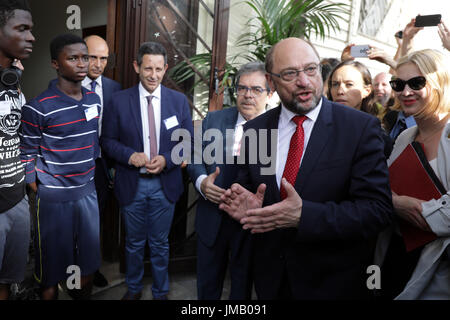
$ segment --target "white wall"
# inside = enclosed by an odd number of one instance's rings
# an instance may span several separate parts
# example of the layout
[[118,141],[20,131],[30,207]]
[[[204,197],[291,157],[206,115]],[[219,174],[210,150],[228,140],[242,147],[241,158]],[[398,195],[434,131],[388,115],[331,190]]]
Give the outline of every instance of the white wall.
[[[311,40],[316,46],[322,58],[329,57],[339,58],[342,51],[348,43],[363,44],[370,44],[375,46],[381,48],[394,57],[397,47],[394,35],[398,30],[402,30],[410,20],[418,14],[424,15],[431,14],[442,14],[442,18],[447,25],[450,25],[450,1],[444,0],[391,0],[389,9],[377,33],[374,37],[369,37],[358,32],[360,10],[361,0],[328,1],[330,2],[343,2],[351,5],[351,16],[346,16],[341,25],[342,31],[336,34],[331,34],[323,41],[316,38]],[[421,31],[416,35],[414,43],[414,49],[419,49],[430,48],[443,50],[437,31],[437,27],[429,27]],[[359,61],[367,65],[373,76],[382,71],[388,71],[389,67],[381,63],[364,58],[358,58]]]

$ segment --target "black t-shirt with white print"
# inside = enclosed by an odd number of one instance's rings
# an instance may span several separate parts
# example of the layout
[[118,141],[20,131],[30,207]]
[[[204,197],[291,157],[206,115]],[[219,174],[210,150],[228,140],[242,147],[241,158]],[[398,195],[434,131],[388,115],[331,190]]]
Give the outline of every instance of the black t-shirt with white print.
[[18,133],[21,120],[21,107],[23,103],[23,95],[22,98],[16,87],[5,87],[0,81],[0,214],[14,207],[17,203],[21,201],[25,194],[25,176],[24,167],[21,163],[20,158],[20,139]]

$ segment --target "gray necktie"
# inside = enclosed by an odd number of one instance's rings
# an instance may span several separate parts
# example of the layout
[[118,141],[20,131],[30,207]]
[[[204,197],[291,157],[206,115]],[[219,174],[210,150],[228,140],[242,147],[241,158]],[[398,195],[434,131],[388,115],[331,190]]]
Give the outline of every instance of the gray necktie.
[[157,154],[157,142],[156,135],[155,120],[153,108],[152,101],[153,96],[149,95],[151,96],[147,96],[148,104],[148,117],[149,131],[150,151],[150,159],[153,159]]

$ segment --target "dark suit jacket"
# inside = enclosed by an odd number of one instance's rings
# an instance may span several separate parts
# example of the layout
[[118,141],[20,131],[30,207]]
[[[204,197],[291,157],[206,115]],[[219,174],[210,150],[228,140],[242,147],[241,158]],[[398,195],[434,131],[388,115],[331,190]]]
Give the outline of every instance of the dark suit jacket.
[[[287,276],[294,299],[359,299],[367,295],[366,281],[369,276],[366,272],[367,267],[372,264],[372,242],[380,231],[390,224],[392,205],[386,162],[383,152],[383,142],[381,136],[381,129],[377,119],[367,114],[339,104],[333,103],[324,98],[322,108],[315,124],[294,186],[303,201],[302,211],[298,228],[280,229],[266,233],[254,235],[254,277],[256,291],[259,299],[272,299],[276,297],[283,275]],[[254,192],[261,183],[265,183],[267,187],[264,200],[264,206],[280,202],[280,194],[275,175],[260,175],[261,163],[243,165],[239,173],[238,181]],[[247,123],[243,129],[277,129],[281,106],[269,111]],[[245,155],[248,163],[249,146],[246,140]],[[270,139],[264,142],[270,151]]]
[[[220,168],[220,173],[214,183],[221,188],[228,189],[236,176],[236,167],[233,165],[225,165],[227,148],[227,139],[230,147],[228,152],[232,152],[232,148],[234,140],[233,134],[226,138],[226,129],[234,131],[238,115],[238,111],[236,107],[232,107],[219,111],[208,113],[202,123],[202,133],[209,129],[216,129],[220,131],[221,135],[224,139],[218,139],[223,145],[223,157],[219,157],[221,161],[215,161],[211,164],[204,163],[196,164],[195,163],[188,165],[188,172],[194,184],[199,176],[203,174],[208,175],[215,171],[216,166]],[[210,247],[215,243],[222,219],[224,212],[220,210],[217,205],[207,200],[200,196],[197,205],[196,222],[196,231],[200,240],[207,246]],[[211,143],[202,139],[202,151]]]
[[[139,169],[128,164],[130,156],[135,152],[144,152],[138,84],[131,88],[113,94],[111,103],[105,107],[103,121],[103,132],[100,140],[102,147],[109,157],[115,160],[115,166],[116,170],[114,182],[114,190],[121,207],[132,202],[136,192],[139,175]],[[176,202],[179,198],[183,191],[182,173],[179,164],[173,162],[171,156],[172,150],[180,141],[171,141],[171,136],[174,130],[182,128],[188,130],[192,138],[193,132],[191,114],[187,99],[183,94],[165,87],[161,85],[161,118],[159,154],[165,157],[167,167],[161,172],[160,177],[163,190],[167,199],[172,202]],[[173,116],[177,117],[178,124],[168,130],[163,121]]]
[[[110,104],[111,103],[112,95],[116,92],[122,90],[121,84],[116,81],[111,79],[104,76],[101,77],[102,83],[103,103],[103,107]],[[107,168],[113,167],[113,162],[110,158],[103,156],[102,158],[104,162],[103,163],[104,168],[102,169],[104,170],[108,170],[105,168]],[[105,171],[106,177],[110,175]]]
[[110,104],[113,93],[122,89],[120,84],[114,80],[110,79],[106,77],[102,76],[102,80],[103,100],[103,106],[108,105]]

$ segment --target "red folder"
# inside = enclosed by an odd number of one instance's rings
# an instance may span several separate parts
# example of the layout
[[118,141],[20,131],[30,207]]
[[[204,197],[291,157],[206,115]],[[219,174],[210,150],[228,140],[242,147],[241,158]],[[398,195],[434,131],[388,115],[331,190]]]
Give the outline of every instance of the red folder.
[[[426,157],[420,144],[416,142],[411,142],[389,168],[389,172],[391,188],[396,194],[408,196],[427,201],[433,199],[439,199],[446,191],[430,166]],[[415,227],[400,218],[399,227],[401,232],[408,252],[420,247],[432,241],[438,237],[434,234]]]

